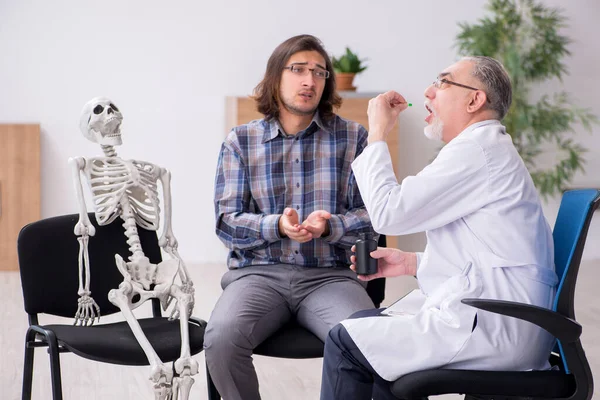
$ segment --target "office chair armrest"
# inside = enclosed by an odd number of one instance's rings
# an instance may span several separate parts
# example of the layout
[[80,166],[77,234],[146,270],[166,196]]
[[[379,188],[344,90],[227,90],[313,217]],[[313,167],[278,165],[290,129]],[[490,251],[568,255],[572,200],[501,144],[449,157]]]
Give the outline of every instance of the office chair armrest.
[[199,318],[192,316],[189,317],[189,322],[194,323],[200,326],[205,329],[207,325],[207,321],[205,321]]
[[570,343],[574,342],[580,337],[582,330],[582,326],[575,321],[551,310],[536,306],[514,302],[497,300],[475,299],[472,298],[468,299],[462,299],[462,303],[476,308],[504,315],[513,317],[530,322],[544,329],[564,343]]

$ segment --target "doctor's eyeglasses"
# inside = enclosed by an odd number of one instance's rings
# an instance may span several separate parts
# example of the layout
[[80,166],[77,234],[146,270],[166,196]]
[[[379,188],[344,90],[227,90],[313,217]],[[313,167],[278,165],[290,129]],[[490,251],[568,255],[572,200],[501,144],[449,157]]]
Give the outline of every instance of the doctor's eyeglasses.
[[312,76],[318,79],[327,79],[330,75],[329,71],[320,67],[310,68],[306,65],[298,64],[291,64],[291,65],[283,68],[290,70],[294,75],[303,76],[307,75],[310,71],[314,75]]
[[[448,79],[437,77],[435,81],[431,84],[437,89],[441,89],[443,84],[447,84],[456,86],[468,89],[477,91],[482,89],[480,89],[476,88],[462,84],[448,80]],[[486,92],[486,100],[489,104],[490,102]]]
[[451,85],[453,85],[464,88],[472,90],[481,90],[476,88],[458,83],[442,78],[437,77],[435,81],[433,82],[433,86],[438,89],[440,89],[444,83]]

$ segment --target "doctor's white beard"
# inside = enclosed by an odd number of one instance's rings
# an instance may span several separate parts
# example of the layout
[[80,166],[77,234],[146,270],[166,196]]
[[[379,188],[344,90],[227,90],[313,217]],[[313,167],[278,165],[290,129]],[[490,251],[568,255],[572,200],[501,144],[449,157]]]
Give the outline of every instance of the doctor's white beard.
[[442,132],[443,134],[443,121],[435,115],[434,118],[433,123],[424,127],[424,134],[428,139],[433,140],[437,140],[442,141],[443,137]]

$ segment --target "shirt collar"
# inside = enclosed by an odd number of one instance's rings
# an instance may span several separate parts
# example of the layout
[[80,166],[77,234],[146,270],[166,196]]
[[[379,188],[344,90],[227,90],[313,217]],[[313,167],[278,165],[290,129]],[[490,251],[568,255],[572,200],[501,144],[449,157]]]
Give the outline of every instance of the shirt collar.
[[[499,120],[491,119],[490,120],[486,120],[477,122],[470,125],[461,132],[458,136],[463,136],[468,134],[476,129],[484,126],[501,125],[501,123]],[[502,133],[506,133],[504,126],[504,132]]]
[[[280,135],[283,137],[290,136],[290,135],[285,134],[283,129],[280,124],[279,120],[275,119],[270,120],[265,122],[265,131],[263,136],[262,143],[265,143],[276,138],[276,137]],[[333,134],[333,130],[326,124],[322,120],[318,111],[314,115],[308,127],[304,130],[297,133],[296,135],[304,136],[312,134],[318,130],[321,130],[330,134]]]

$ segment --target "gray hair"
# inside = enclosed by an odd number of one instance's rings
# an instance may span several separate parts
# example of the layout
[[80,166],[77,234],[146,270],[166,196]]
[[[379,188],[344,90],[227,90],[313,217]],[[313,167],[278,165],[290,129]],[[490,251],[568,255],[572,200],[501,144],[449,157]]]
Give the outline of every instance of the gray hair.
[[474,63],[471,74],[483,84],[489,103],[488,107],[496,112],[500,121],[506,116],[512,101],[512,90],[510,78],[506,70],[502,64],[494,58],[483,56],[471,56],[464,57],[460,60],[470,61]]

